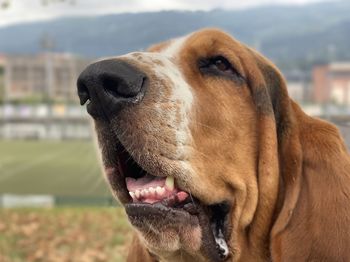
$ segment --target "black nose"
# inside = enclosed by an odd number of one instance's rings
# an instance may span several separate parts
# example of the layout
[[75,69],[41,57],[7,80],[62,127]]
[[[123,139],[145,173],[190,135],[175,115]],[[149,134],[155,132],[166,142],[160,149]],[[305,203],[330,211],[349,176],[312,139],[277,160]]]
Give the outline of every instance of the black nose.
[[143,97],[145,90],[146,75],[126,62],[114,59],[110,59],[94,63],[88,66],[80,75],[77,82],[78,93],[80,100],[80,104],[83,105],[88,101],[87,108],[88,113],[97,117],[110,117],[124,107],[131,103],[138,103]]

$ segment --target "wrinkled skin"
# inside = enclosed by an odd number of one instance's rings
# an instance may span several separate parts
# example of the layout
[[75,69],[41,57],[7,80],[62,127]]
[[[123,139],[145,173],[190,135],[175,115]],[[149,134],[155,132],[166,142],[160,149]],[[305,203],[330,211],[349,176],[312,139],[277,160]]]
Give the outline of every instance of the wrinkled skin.
[[[283,78],[277,69],[264,57],[219,30],[209,29],[193,33],[183,38],[155,45],[146,52],[138,52],[115,58],[126,62],[145,73],[148,78],[147,92],[140,103],[125,108],[115,116],[107,120],[95,118],[95,126],[105,171],[113,192],[126,207],[130,200],[117,160],[119,141],[144,170],[155,176],[173,176],[179,188],[190,193],[199,200],[204,209],[198,214],[178,213],[160,208],[155,211],[149,211],[129,217],[137,233],[130,252],[129,261],[161,260],[166,261],[215,261],[209,243],[212,239],[204,213],[205,206],[226,201],[230,206],[227,242],[230,254],[228,261],[306,261],[309,256],[319,261],[325,256],[322,249],[330,250],[326,241],[318,241],[318,246],[309,247],[315,240],[335,237],[329,229],[322,233],[311,231],[307,236],[303,233],[307,228],[305,220],[327,228],[330,219],[324,219],[328,207],[332,206],[332,211],[342,215],[337,221],[338,225],[348,225],[350,217],[349,207],[344,208],[342,203],[349,200],[349,168],[349,158],[344,145],[336,129],[327,123],[306,116],[294,102],[289,99]],[[234,78],[205,74],[200,71],[198,64],[200,59],[219,55],[225,56],[242,78]],[[342,195],[332,197],[322,203],[317,185],[327,185],[331,187],[338,183],[343,183]],[[348,257],[349,237],[337,232],[339,252],[328,251],[329,258],[334,259]],[[339,167],[330,164],[325,168],[315,164],[325,159],[338,159]],[[309,177],[311,173],[325,174],[323,182]],[[320,214],[316,219],[310,205],[319,205]],[[308,187],[302,185],[305,180],[309,181]],[[310,165],[302,167],[306,159]],[[332,178],[327,174],[336,174]],[[293,226],[293,231],[286,226]]]

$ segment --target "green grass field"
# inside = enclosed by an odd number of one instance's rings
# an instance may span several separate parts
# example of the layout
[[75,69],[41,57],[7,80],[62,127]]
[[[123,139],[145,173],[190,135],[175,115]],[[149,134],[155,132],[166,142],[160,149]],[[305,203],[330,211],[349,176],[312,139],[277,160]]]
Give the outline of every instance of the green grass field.
[[84,141],[61,141],[57,142],[49,141],[0,141],[0,194],[6,193],[23,194],[47,194],[69,196],[110,196],[97,160],[96,151],[92,142]]

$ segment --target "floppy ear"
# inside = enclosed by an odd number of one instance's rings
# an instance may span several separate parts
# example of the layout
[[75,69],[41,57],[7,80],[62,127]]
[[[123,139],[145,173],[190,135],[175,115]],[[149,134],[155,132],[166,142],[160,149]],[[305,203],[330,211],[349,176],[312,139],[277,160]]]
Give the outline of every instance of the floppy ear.
[[[279,191],[271,191],[275,198],[274,211],[271,217],[270,250],[273,261],[346,261],[350,256],[350,158],[343,141],[336,127],[326,122],[308,116],[289,98],[284,80],[279,71],[266,59],[254,53],[256,57],[261,74],[251,79],[250,87],[257,107],[260,120],[261,133],[259,149],[259,191],[261,191],[264,198],[273,185],[277,187]],[[272,150],[276,155],[272,157],[268,150]],[[274,125],[270,122],[274,120]]]
[[[282,169],[287,169],[300,170],[300,146],[298,143],[297,132],[293,132],[289,129],[293,126],[293,115],[284,81],[272,64],[253,50],[248,49],[248,53],[242,55],[247,55],[241,59],[244,60],[243,66],[247,76],[247,81],[255,104],[257,109],[258,121],[258,163],[257,167],[258,195],[258,203],[253,220],[249,228],[249,240],[250,244],[256,250],[264,250],[268,249],[266,242],[270,239],[270,234],[273,222],[276,218],[276,210],[282,202],[280,198],[283,193],[282,186],[284,183],[281,178]],[[280,144],[288,143],[283,148],[291,147],[287,157],[280,158]],[[290,139],[283,139],[292,136],[294,141],[292,144]],[[287,175],[285,179],[290,180],[294,179]],[[268,257],[270,254],[261,254],[262,257]],[[286,172],[286,173],[294,175],[294,172]],[[281,161],[286,164],[280,166]],[[289,160],[291,157],[293,161]]]

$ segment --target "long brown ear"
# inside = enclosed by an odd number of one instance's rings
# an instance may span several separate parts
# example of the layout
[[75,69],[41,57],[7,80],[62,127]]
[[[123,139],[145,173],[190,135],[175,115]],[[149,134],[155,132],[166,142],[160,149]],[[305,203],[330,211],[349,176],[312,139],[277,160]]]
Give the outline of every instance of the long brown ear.
[[[282,134],[286,132],[286,128],[292,125],[291,111],[287,93],[284,87],[284,81],[280,76],[276,79],[275,69],[263,57],[251,50],[246,53],[242,53],[243,66],[247,76],[247,81],[254,101],[257,108],[258,120],[258,163],[257,167],[258,197],[258,204],[256,208],[254,218],[249,227],[249,245],[253,248],[255,253],[259,250],[264,250],[262,254],[258,254],[262,257],[269,257],[269,253],[267,243],[270,238],[271,228],[275,219],[276,207],[279,200],[280,171],[279,145],[281,138],[276,134]],[[266,66],[266,70],[262,70],[262,66]],[[288,131],[286,135],[291,134]]]
[[[262,73],[266,87],[265,98],[272,108],[275,121],[278,149],[279,190],[276,202],[270,238],[270,249],[273,261],[347,261],[350,257],[350,158],[343,141],[336,127],[326,122],[308,116],[288,97],[285,82],[277,69],[264,58],[259,57],[259,67]],[[266,108],[259,108],[261,101],[261,93],[265,91],[260,90],[255,98],[259,110],[259,114],[270,114]]]

